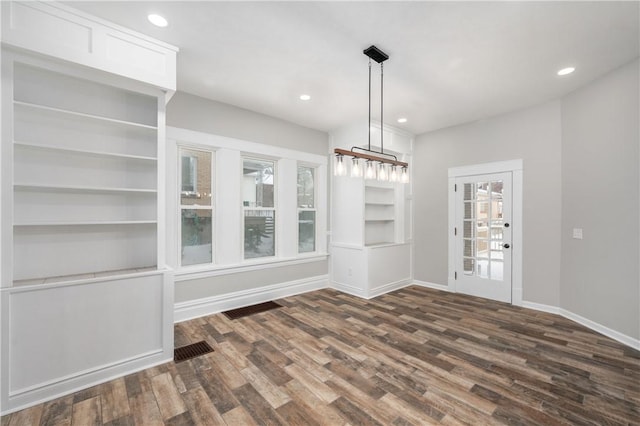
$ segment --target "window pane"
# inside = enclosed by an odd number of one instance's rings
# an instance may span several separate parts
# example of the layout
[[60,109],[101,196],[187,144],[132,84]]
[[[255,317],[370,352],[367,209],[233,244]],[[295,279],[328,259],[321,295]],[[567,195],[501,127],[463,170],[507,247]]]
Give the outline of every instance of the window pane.
[[244,258],[246,259],[271,256],[275,256],[275,212],[272,210],[245,210],[244,231]]
[[181,232],[182,236],[181,265],[185,266],[190,265],[208,263],[212,263],[212,211],[207,209],[183,209],[181,216]]
[[274,162],[268,161],[245,159],[243,162],[243,183],[242,181],[243,205],[246,207],[274,207],[274,189],[275,175],[274,177],[275,166]]
[[303,208],[314,208],[314,168],[301,166],[298,169],[297,185],[298,203],[298,207]]
[[311,252],[315,252],[315,211],[303,211],[299,213],[299,247],[298,249],[299,253]]
[[181,205],[211,205],[212,194],[211,193],[211,152],[202,151],[180,148],[181,170]]

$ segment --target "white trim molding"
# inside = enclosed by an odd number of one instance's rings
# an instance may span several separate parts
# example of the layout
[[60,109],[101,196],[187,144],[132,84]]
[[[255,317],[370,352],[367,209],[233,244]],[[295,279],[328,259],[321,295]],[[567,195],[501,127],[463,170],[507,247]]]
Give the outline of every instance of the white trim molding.
[[176,303],[174,306],[174,320],[176,323],[225,311],[290,296],[327,288],[328,284],[328,275],[323,275],[281,283],[263,287],[223,294],[205,298]]
[[533,302],[523,301],[522,307],[536,310],[559,315],[575,322],[614,340],[637,350],[640,350],[640,340],[626,335],[603,325],[562,308],[550,305],[541,304]]
[[412,284],[415,285],[423,287],[447,292],[451,292],[453,291],[449,286],[442,284],[440,284],[429,282],[417,280],[413,280]]

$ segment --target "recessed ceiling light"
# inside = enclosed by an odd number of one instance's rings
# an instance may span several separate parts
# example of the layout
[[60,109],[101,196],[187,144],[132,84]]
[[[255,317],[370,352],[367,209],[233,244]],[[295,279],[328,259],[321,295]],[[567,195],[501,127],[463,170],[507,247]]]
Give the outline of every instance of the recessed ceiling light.
[[574,72],[575,71],[575,67],[569,67],[561,69],[557,73],[557,75],[562,76],[570,74]]
[[299,99],[305,101],[307,101],[311,99],[311,96],[307,94],[303,94],[299,96]]
[[406,123],[408,121],[407,118],[401,117],[403,118],[398,118],[397,121],[399,123]]
[[165,27],[168,25],[168,21],[163,17],[157,14],[152,14],[148,15],[148,20],[153,24],[159,27]]

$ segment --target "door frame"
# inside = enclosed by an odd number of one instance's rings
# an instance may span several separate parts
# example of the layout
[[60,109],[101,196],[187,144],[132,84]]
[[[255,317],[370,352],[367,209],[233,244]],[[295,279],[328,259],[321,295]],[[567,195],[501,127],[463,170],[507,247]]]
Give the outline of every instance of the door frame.
[[522,306],[523,295],[522,280],[522,262],[523,242],[522,233],[523,223],[522,219],[523,207],[523,163],[522,159],[511,160],[448,168],[448,291],[457,292],[455,274],[456,240],[454,234],[456,215],[456,202],[454,188],[456,178],[468,176],[508,172],[512,172],[512,217],[511,221],[512,227],[511,247],[512,265],[512,305]]

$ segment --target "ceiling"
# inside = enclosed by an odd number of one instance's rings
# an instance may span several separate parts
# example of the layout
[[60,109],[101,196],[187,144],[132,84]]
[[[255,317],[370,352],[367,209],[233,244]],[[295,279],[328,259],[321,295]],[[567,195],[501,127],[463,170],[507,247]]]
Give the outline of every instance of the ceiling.
[[[178,90],[281,118],[307,127],[328,131],[367,116],[367,58],[361,51],[373,43],[391,57],[384,64],[384,117],[386,123],[416,134],[488,117],[555,99],[638,57],[640,52],[639,2],[358,2],[192,2],[107,1],[103,2],[66,2],[71,6],[178,46]],[[153,27],[146,18],[149,13],[160,13],[170,22],[167,28]],[[374,118],[379,119],[379,69],[374,67]],[[567,66],[577,67],[573,74],[559,78],[555,71]],[[311,94],[311,101],[300,101],[299,94]],[[396,119],[406,116],[407,124],[397,124]]]

